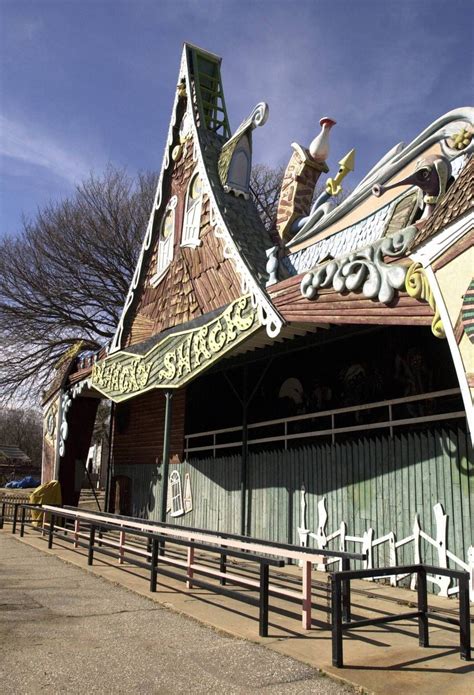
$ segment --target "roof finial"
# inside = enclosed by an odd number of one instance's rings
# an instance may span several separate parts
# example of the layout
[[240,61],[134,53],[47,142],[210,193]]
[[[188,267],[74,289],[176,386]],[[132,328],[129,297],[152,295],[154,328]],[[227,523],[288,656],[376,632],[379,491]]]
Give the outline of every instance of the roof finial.
[[320,133],[314,138],[309,147],[310,154],[313,160],[317,162],[326,162],[329,152],[329,133],[331,129],[336,123],[336,121],[328,117],[323,117],[320,121],[320,125],[322,129]]

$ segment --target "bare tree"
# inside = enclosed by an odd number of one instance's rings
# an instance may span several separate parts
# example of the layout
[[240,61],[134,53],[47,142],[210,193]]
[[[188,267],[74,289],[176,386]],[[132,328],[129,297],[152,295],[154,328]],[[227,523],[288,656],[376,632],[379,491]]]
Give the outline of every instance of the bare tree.
[[32,409],[18,409],[0,408],[0,443],[10,445],[15,445],[28,455],[33,465],[39,469],[41,465],[42,439],[42,420],[39,412]]
[[[284,174],[286,170],[284,166],[272,168],[262,164],[258,164],[253,167],[250,180],[250,190],[254,201],[265,228],[270,232],[275,231],[278,202]],[[349,194],[350,190],[344,190],[332,199],[333,205],[339,205]],[[325,181],[321,181],[315,188],[312,201],[313,203],[325,189]]]
[[80,340],[93,349],[102,345],[113,335],[133,272],[153,201],[156,182],[156,173],[141,174],[134,180],[122,170],[110,166],[102,176],[92,176],[77,188],[73,197],[39,211],[33,222],[26,222],[19,237],[6,237],[0,244],[0,340],[3,347],[0,356],[0,392],[2,400],[27,396],[34,382],[39,388],[47,383],[52,368],[67,348]]
[[272,168],[262,164],[257,164],[252,169],[250,181],[250,189],[253,199],[263,223],[269,232],[273,231],[275,228],[277,208],[285,167]]
[[[77,188],[73,197],[39,210],[34,221],[24,223],[23,231],[16,237],[5,237],[0,244],[0,402],[6,403],[23,398],[30,401],[50,379],[52,369],[68,347],[82,340],[84,347],[95,349],[103,345],[114,333],[131,279],[154,198],[157,177],[156,173],[144,173],[133,179],[123,170],[110,166],[102,176],[92,176]],[[275,232],[276,211],[284,172],[284,167],[274,169],[261,164],[254,167],[251,178],[251,193],[267,230]]]

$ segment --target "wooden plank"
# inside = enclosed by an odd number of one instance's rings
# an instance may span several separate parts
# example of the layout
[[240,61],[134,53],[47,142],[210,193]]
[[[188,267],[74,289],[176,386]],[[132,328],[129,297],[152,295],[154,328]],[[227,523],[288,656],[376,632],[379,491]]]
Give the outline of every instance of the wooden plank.
[[454,543],[452,552],[461,557],[465,556],[463,537],[463,501],[461,491],[461,487],[459,459],[459,443],[456,431],[450,431],[450,443],[449,447],[452,489],[453,493],[453,510],[452,525],[453,529]]

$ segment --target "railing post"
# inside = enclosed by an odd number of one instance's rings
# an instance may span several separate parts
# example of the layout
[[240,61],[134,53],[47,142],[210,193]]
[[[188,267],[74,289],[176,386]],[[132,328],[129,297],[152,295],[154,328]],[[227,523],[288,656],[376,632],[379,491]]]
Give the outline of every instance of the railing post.
[[471,659],[471,644],[470,621],[469,590],[469,579],[467,574],[459,578],[459,614],[460,636],[460,659],[468,661]]
[[331,578],[332,610],[332,664],[339,668],[343,668],[343,650],[342,627],[341,598],[341,584],[338,578],[333,574]]
[[419,645],[423,647],[429,647],[429,642],[428,617],[427,614],[428,607],[427,598],[427,583],[426,572],[423,567],[419,566],[417,570],[417,585],[418,607],[419,614],[418,621],[419,641]]
[[284,447],[286,451],[288,447],[287,434],[288,436],[288,424],[286,420],[285,419],[284,426]]
[[125,542],[125,533],[122,529],[119,533],[119,561],[118,559],[119,564],[123,564],[124,560],[124,551],[123,546]]
[[[225,574],[226,572],[227,556],[225,553],[221,553],[220,558],[220,572]],[[225,577],[220,577],[220,585],[224,586],[226,585],[226,581]]]
[[6,504],[6,503],[3,499],[2,504],[2,510],[0,520],[0,529],[3,529],[4,523],[5,512]]
[[269,589],[269,565],[262,562],[260,564],[260,582],[259,605],[259,635],[262,637],[268,637],[268,611]]
[[216,456],[216,434],[214,431],[213,436],[213,458],[217,457]]
[[22,506],[21,509],[21,514],[20,533],[20,537],[23,537],[24,535],[25,519],[25,515],[26,511],[25,506]]
[[194,562],[194,549],[191,545],[187,549],[187,576],[186,585],[187,589],[191,589],[193,585],[192,584],[193,571],[192,566]]
[[332,444],[335,444],[335,414],[333,413],[331,413],[331,431],[332,429],[331,436]]
[[13,517],[12,530],[12,534],[16,534],[17,518],[18,507],[18,503],[13,503]]
[[48,548],[51,549],[53,545],[53,539],[55,524],[55,515],[51,513],[50,518],[48,536]]
[[89,537],[88,558],[88,565],[92,565],[93,563],[94,542],[95,540],[95,526],[91,524]]
[[392,404],[389,404],[388,407],[389,423],[390,421],[389,432],[390,438],[393,438],[393,429],[392,420],[393,422]]
[[311,561],[305,560],[303,561],[302,576],[302,624],[303,629],[307,630],[311,630],[312,618],[311,585],[312,567]]
[[80,521],[77,517],[74,522],[74,547],[77,548],[78,546],[78,539],[80,527]]
[[[344,622],[350,622],[351,618],[351,610],[350,583],[350,579],[346,579],[341,582],[342,602],[342,614]],[[342,560],[342,571],[350,571],[350,559],[343,557]]]
[[156,592],[157,582],[157,575],[158,553],[158,539],[154,538],[151,542],[150,577],[150,592]]

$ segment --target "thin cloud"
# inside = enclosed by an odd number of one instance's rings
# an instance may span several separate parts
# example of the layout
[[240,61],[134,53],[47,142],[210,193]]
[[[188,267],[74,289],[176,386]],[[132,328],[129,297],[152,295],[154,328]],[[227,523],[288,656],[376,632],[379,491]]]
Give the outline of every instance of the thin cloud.
[[[75,184],[86,178],[92,167],[92,161],[84,159],[83,154],[79,152],[80,146],[75,146],[70,143],[64,145],[47,133],[30,124],[22,123],[17,120],[10,119],[5,116],[0,116],[0,155],[34,167],[41,167],[58,177],[70,183]],[[4,175],[7,169],[2,166]],[[95,165],[97,160],[95,156]]]

